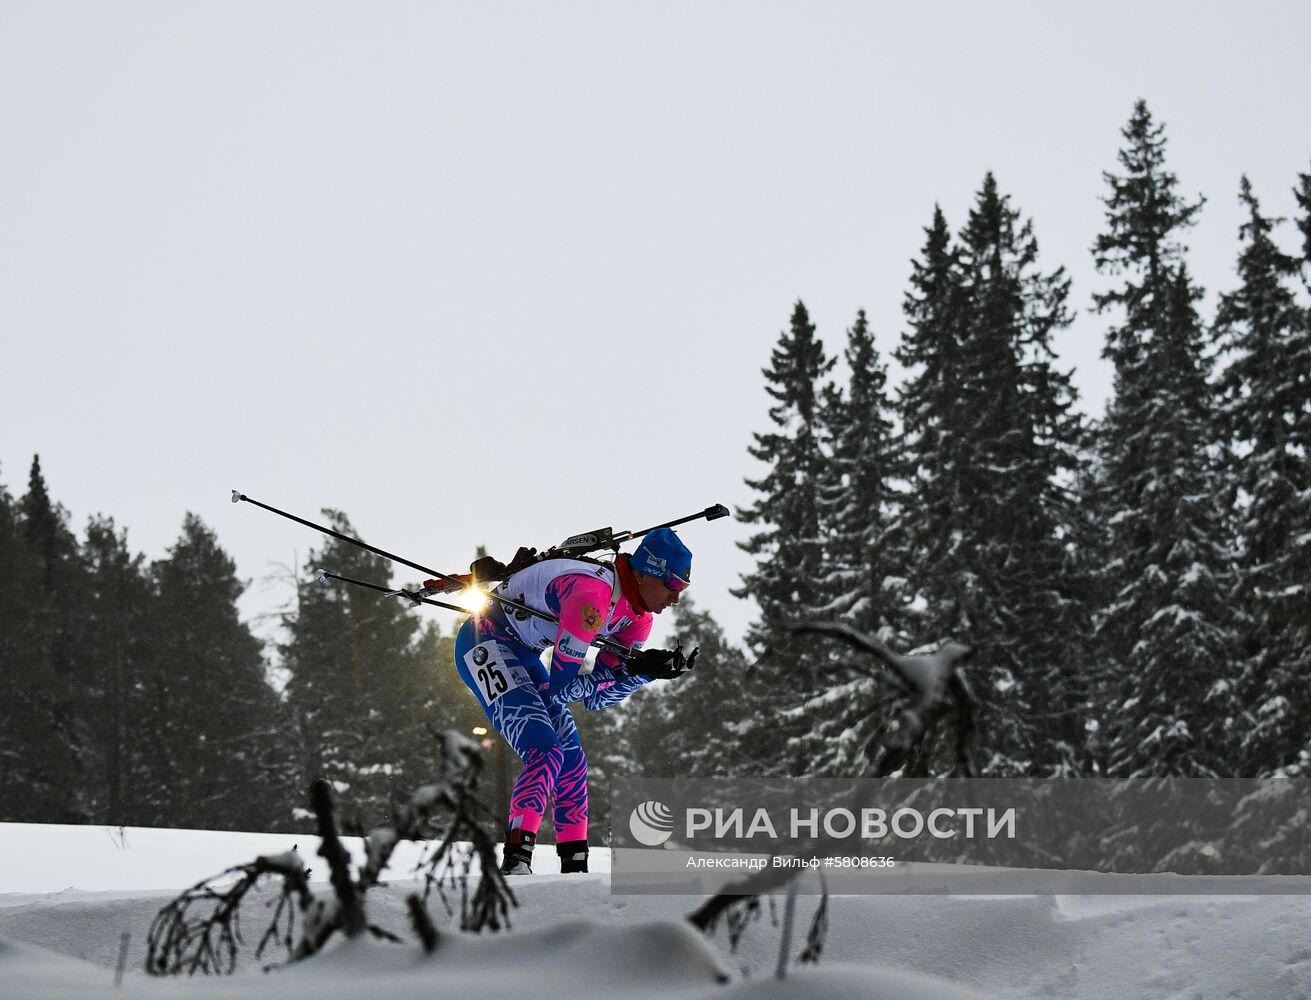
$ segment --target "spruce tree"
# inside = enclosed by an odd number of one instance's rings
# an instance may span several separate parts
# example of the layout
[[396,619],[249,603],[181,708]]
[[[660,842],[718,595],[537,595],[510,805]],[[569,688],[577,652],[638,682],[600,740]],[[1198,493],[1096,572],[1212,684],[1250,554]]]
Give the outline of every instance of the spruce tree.
[[1012,738],[1001,741],[1017,769],[1040,773],[1081,771],[1086,701],[1082,665],[1086,653],[1087,609],[1070,583],[1079,570],[1068,547],[1076,503],[1069,490],[1080,469],[1079,445],[1083,430],[1069,373],[1057,368],[1051,338],[1073,320],[1067,305],[1070,285],[1063,268],[1044,274],[1038,267],[1039,250],[1032,222],[1022,218],[988,173],[960,237],[967,318],[963,353],[966,369],[960,395],[972,417],[960,474],[958,525],[964,538],[975,540],[966,550],[970,583],[962,587],[969,619],[978,623],[979,667],[980,729],[995,735],[1003,719],[1014,728]]
[[752,718],[743,734],[743,746],[766,771],[788,770],[783,753],[789,727],[779,713],[779,698],[793,702],[797,694],[815,689],[815,660],[807,645],[791,639],[788,624],[814,614],[824,604],[822,582],[825,526],[821,522],[819,491],[823,462],[820,425],[821,379],[832,368],[803,302],[797,301],[788,327],[771,354],[771,366],[764,370],[767,392],[776,403],[768,411],[773,430],[752,435],[756,443],[747,450],[767,468],[762,478],[746,482],[759,495],[752,505],[739,511],[739,517],[759,530],[739,546],[755,558],[755,569],[745,575],[734,595],[754,599],[761,614],[747,631],[748,644],[769,654],[743,695],[752,705]]
[[[906,324],[894,355],[908,373],[896,396],[902,432],[901,453],[907,488],[898,530],[906,556],[907,601],[905,608],[906,643],[910,648],[938,643],[961,631],[973,632],[969,622],[961,622],[961,581],[966,579],[965,540],[957,517],[963,508],[961,474],[968,465],[971,415],[961,388],[968,380],[966,353],[968,307],[962,257],[941,207],[936,205],[919,254],[912,262],[910,285],[901,305]],[[866,763],[884,741],[893,711],[891,703],[880,714],[838,734],[834,762],[840,765],[853,758]],[[876,669],[872,674],[847,680],[853,698],[869,699],[878,691],[894,701],[899,695]],[[951,760],[939,757],[924,765],[934,771],[950,768]]]
[[767,466],[764,477],[746,482],[760,497],[749,507],[738,512],[740,519],[761,529],[739,546],[756,558],[756,570],[743,577],[743,587],[735,594],[752,598],[760,606],[760,619],[748,631],[748,641],[755,646],[779,638],[781,626],[818,607],[824,550],[818,491],[825,458],[821,451],[820,402],[822,377],[832,368],[803,302],[796,302],[790,325],[771,354],[771,367],[762,371],[767,381],[766,392],[777,402],[769,411],[772,431],[753,434],[756,444],[748,449],[753,458]]
[[1084,701],[1078,668],[1086,612],[1071,586],[1070,538],[1074,504],[1069,489],[1079,469],[1080,426],[1069,376],[1056,367],[1050,338],[1070,322],[1067,280],[1062,269],[1041,273],[1034,231],[988,173],[956,245],[952,243],[941,210],[936,210],[904,307],[909,326],[897,357],[912,370],[900,400],[911,486],[905,514],[921,611],[913,624],[921,641],[934,642],[953,635],[980,650],[970,669],[979,703],[978,727],[993,755],[983,765],[996,773],[1069,771],[1081,767]]
[[893,529],[901,512],[902,497],[895,492],[895,481],[901,473],[886,371],[863,309],[850,329],[844,356],[849,374],[845,392],[831,385],[825,395],[824,428],[828,457],[821,471],[820,500],[822,519],[826,525],[823,580],[830,598],[818,611],[825,618],[845,621],[861,631],[901,633],[901,607],[904,595],[904,553],[897,551]]
[[79,695],[83,681],[75,655],[78,641],[79,603],[84,597],[84,578],[76,538],[68,525],[68,512],[51,499],[37,455],[32,462],[27,492],[19,502],[21,529],[27,551],[36,568],[35,604],[29,619],[18,625],[26,634],[25,644],[32,658],[23,693],[26,702],[18,714],[20,732],[16,735],[27,780],[27,820],[42,822],[79,822],[86,819],[79,792],[87,748],[82,744],[85,732],[79,724]]
[[[288,679],[285,694],[300,737],[299,782],[304,788],[316,777],[328,778],[340,792],[350,788],[349,812],[341,817],[347,829],[362,830],[389,816],[392,801],[429,777],[434,758],[439,717],[429,696],[439,672],[450,672],[450,664],[425,661],[418,620],[401,601],[334,581],[302,583],[296,611],[285,620],[289,640],[280,647]],[[331,538],[321,551],[311,553],[305,568],[306,581],[315,581],[319,566],[356,579],[388,581],[391,567],[385,559]],[[340,532],[356,535],[344,514],[326,509],[327,523]]]
[[[894,486],[902,474],[885,368],[863,309],[849,331],[844,357],[847,368],[846,390],[826,386],[822,416],[826,462],[821,470],[819,496],[822,522],[826,525],[823,575],[824,603],[815,611],[815,618],[846,623],[904,647],[908,588],[902,498]],[[797,771],[846,777],[863,771],[867,762],[863,755],[872,734],[893,717],[893,698],[886,675],[877,681],[862,673],[852,674],[840,650],[832,649],[820,666],[820,683],[787,708],[803,724],[789,747]]]
[[1107,602],[1095,625],[1104,673],[1103,696],[1109,705],[1109,769],[1119,775],[1161,774],[1203,776],[1230,773],[1236,768],[1232,741],[1235,621],[1231,608],[1233,552],[1216,499],[1221,491],[1211,432],[1215,400],[1208,378],[1207,334],[1195,310],[1199,294],[1185,266],[1181,234],[1192,223],[1203,202],[1186,202],[1177,192],[1177,178],[1165,168],[1165,134],[1140,100],[1123,134],[1125,145],[1118,154],[1122,173],[1107,173],[1106,231],[1098,236],[1093,250],[1098,271],[1118,278],[1117,286],[1094,297],[1099,311],[1114,311],[1120,321],[1107,330],[1105,356],[1115,364],[1115,390],[1100,434],[1099,516],[1106,529],[1099,584]]
[[954,245],[945,215],[937,205],[919,256],[912,263],[911,286],[902,303],[907,325],[894,356],[909,372],[897,395],[904,441],[902,445],[908,488],[905,522],[907,550],[914,553],[913,579],[916,595],[906,612],[914,617],[910,625],[913,634],[932,636],[955,617],[944,604],[950,592],[947,582],[955,575],[960,540],[952,525],[960,503],[958,475],[965,464],[970,419],[960,388],[967,378],[964,360],[966,310],[959,248]]
[[1299,174],[1299,184],[1294,190],[1295,199],[1302,213],[1298,218],[1297,225],[1303,237],[1302,245],[1303,261],[1304,265],[1311,265],[1311,172],[1304,174]]
[[188,512],[179,539],[151,569],[156,594],[152,629],[157,648],[143,706],[155,743],[151,761],[157,772],[148,807],[169,825],[233,829],[272,829],[279,820],[279,805],[287,791],[279,784],[285,771],[276,753],[280,740],[277,698],[267,679],[262,645],[240,618],[236,602],[246,587],[236,574],[235,563],[200,519]]
[[31,822],[54,817],[57,810],[43,811],[53,794],[42,756],[47,735],[45,693],[48,667],[40,624],[45,598],[40,589],[41,563],[28,543],[17,503],[7,489],[0,485],[0,620],[5,624],[0,630],[0,822]]
[[117,825],[135,824],[158,825],[163,817],[144,808],[156,787],[148,756],[149,724],[141,709],[151,678],[148,664],[154,660],[161,638],[153,629],[154,593],[141,556],[130,553],[125,531],[119,531],[110,518],[96,517],[89,522],[82,548],[87,577],[78,656],[86,665],[86,684],[79,695],[81,721],[86,725],[89,751],[84,769],[85,812],[96,822]]
[[[1288,640],[1303,652],[1311,647],[1311,625],[1311,593],[1308,583],[1311,578],[1311,531],[1304,531],[1292,539],[1288,570],[1285,575],[1301,600],[1300,633],[1294,631]],[[1303,276],[1307,294],[1311,297],[1311,173],[1299,174],[1299,186],[1296,190],[1297,201],[1301,209],[1298,226],[1303,237]],[[1311,489],[1303,489],[1293,502],[1295,509],[1290,521],[1304,525],[1311,524]],[[1296,420],[1297,434],[1303,442],[1311,440],[1311,406],[1304,405]],[[1311,746],[1304,746],[1298,758],[1301,773],[1306,774],[1311,768]],[[1302,483],[1311,482],[1311,447],[1303,451]],[[1311,340],[1311,306],[1303,312],[1303,340]],[[1310,369],[1304,360],[1300,369],[1306,377]]]
[[1281,220],[1265,218],[1247,177],[1242,178],[1239,193],[1248,217],[1240,229],[1239,288],[1221,297],[1217,325],[1231,360],[1220,383],[1224,399],[1220,422],[1232,455],[1229,480],[1243,491],[1239,529],[1239,597],[1252,622],[1243,652],[1245,671],[1242,696],[1252,720],[1246,728],[1244,765],[1248,771],[1265,773],[1296,764],[1304,767],[1311,716],[1311,588],[1311,541],[1299,540],[1307,533],[1311,470],[1311,327],[1290,286],[1299,274],[1300,260],[1279,250],[1272,233]]

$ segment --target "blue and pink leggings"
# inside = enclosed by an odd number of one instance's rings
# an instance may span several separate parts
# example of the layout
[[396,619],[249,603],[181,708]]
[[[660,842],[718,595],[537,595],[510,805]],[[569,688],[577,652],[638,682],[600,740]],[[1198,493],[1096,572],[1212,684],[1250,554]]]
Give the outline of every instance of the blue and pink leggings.
[[511,794],[508,830],[537,834],[548,805],[554,802],[553,821],[557,842],[586,840],[588,819],[587,762],[568,703],[548,698],[549,675],[537,652],[510,635],[507,629],[497,627],[488,616],[469,618],[456,634],[455,663],[463,682],[471,689],[492,725],[522,759],[524,765]]

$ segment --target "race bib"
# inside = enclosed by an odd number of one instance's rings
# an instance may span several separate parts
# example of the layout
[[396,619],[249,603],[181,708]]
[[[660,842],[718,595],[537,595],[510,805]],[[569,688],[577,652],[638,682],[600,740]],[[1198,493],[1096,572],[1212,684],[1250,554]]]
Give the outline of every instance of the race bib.
[[475,683],[475,688],[481,701],[489,709],[508,692],[531,683],[527,669],[520,665],[508,665],[507,659],[498,643],[486,642],[475,646],[464,655],[465,664]]

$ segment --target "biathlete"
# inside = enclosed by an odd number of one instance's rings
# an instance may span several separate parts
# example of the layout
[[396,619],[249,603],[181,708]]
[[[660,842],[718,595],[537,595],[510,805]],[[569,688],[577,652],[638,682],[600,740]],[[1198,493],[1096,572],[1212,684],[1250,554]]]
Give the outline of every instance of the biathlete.
[[[619,554],[613,565],[571,558],[547,558],[515,573],[498,585],[494,593],[557,617],[559,626],[494,602],[486,612],[469,618],[457,632],[454,661],[462,679],[475,695],[492,725],[524,762],[512,791],[501,871],[505,874],[531,874],[532,851],[546,810],[553,803],[553,822],[562,873],[588,871],[588,808],[587,761],[568,705],[579,700],[592,712],[615,705],[652,680],[677,677],[692,667],[696,652],[684,659],[681,650],[642,650],[656,615],[676,604],[691,578],[691,553],[671,528],[650,531],[631,555]],[[598,638],[608,638],[631,651],[627,657],[607,650],[600,653],[589,673],[579,675],[590,645]],[[540,657],[553,646],[548,667]]]

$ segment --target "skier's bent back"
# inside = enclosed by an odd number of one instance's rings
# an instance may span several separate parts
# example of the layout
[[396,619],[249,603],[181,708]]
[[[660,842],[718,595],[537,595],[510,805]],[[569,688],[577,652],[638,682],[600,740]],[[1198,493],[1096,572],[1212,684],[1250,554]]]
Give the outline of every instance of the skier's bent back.
[[[675,604],[690,581],[691,554],[671,528],[662,528],[648,533],[631,557],[620,553],[613,565],[573,559],[545,559],[514,574],[497,586],[497,593],[559,618],[559,626],[493,603],[489,612],[469,618],[457,632],[454,661],[463,681],[472,690],[493,726],[524,761],[511,796],[502,869],[505,874],[531,873],[532,850],[548,804],[554,803],[553,821],[562,872],[587,872],[587,762],[568,703],[581,700],[590,711],[610,707],[653,679],[677,676],[692,664],[673,651],[640,649],[652,630],[653,616]],[[598,637],[609,638],[633,651],[626,659],[610,651],[600,653],[590,674],[578,675],[591,642]],[[539,658],[547,646],[554,646],[548,669]]]

